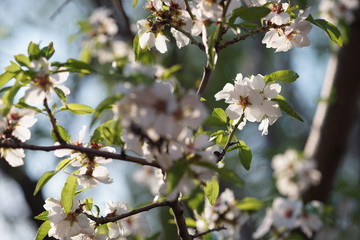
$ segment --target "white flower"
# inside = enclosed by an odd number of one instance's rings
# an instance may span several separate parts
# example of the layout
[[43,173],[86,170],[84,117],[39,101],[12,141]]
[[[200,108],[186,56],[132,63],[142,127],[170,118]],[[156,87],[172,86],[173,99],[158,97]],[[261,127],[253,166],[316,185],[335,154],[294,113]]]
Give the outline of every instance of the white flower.
[[338,21],[344,19],[347,24],[351,24],[355,19],[354,11],[359,7],[359,2],[356,0],[323,0],[320,2],[319,9],[321,14],[321,18],[323,18],[331,22],[336,25]]
[[8,162],[10,166],[15,167],[17,167],[23,165],[24,163],[23,159],[25,156],[24,150],[20,148],[15,149],[11,148],[0,148],[0,154],[1,158],[3,158]]
[[154,195],[159,195],[160,188],[164,183],[164,177],[161,169],[158,169],[153,167],[147,166],[143,166],[138,170],[134,173],[133,177],[134,181],[142,185],[145,185],[150,188],[151,193]]
[[50,221],[51,228],[48,233],[49,237],[54,237],[58,239],[74,237],[82,233],[90,235],[94,233],[94,229],[91,226],[89,220],[83,212],[79,211],[80,207],[79,202],[74,199],[73,205],[72,209],[70,213],[65,213],[65,212],[60,201],[52,198],[50,198],[45,201],[44,207],[48,212],[48,218]]
[[29,129],[28,128],[33,126],[37,121],[37,120],[34,116],[36,113],[36,111],[28,109],[17,109],[13,106],[12,106],[6,118],[6,127],[7,131],[11,132],[11,135],[23,142],[30,139],[31,135],[31,133]]
[[265,18],[265,20],[269,21],[274,24],[279,25],[287,24],[290,20],[290,15],[285,11],[288,9],[289,5],[288,3],[272,2],[268,6],[271,11]]
[[165,53],[167,50],[166,40],[167,41],[169,40],[161,33],[162,29],[157,29],[154,33],[152,27],[154,23],[144,19],[143,20],[139,20],[137,23],[139,38],[139,44],[142,49],[146,48],[150,49],[155,46],[157,50],[161,53]]
[[116,22],[114,18],[108,17],[111,15],[112,11],[103,7],[97,9],[93,12],[89,18],[89,22],[92,26],[92,30],[88,32],[91,37],[95,37],[96,40],[101,43],[104,43],[110,40],[110,38],[117,34],[118,30],[118,27]]
[[224,99],[229,105],[226,110],[226,115],[236,124],[244,116],[243,123],[239,126],[240,130],[245,125],[246,121],[255,122],[261,122],[258,130],[262,130],[262,134],[266,136],[267,132],[268,126],[273,124],[277,119],[278,117],[282,116],[278,103],[270,100],[277,96],[281,90],[281,85],[274,83],[270,84],[266,84],[263,76],[259,74],[257,75],[243,78],[242,74],[237,74],[234,85],[227,83],[222,90],[215,95],[215,99],[218,100]]
[[79,173],[74,175],[78,178],[78,184],[83,186],[86,187],[91,187],[95,186],[99,182],[107,184],[113,183],[113,179],[109,178],[109,174],[107,168],[103,166],[95,166],[87,165],[89,166],[84,166],[79,169]]
[[[106,206],[105,210],[106,216],[110,216],[113,217],[118,216],[125,213],[129,211],[127,206],[126,203],[116,203],[111,201],[107,201],[109,202],[106,202]],[[109,238],[114,239],[120,236],[122,236],[124,235],[124,231],[123,224],[122,226],[120,219],[119,221],[113,222],[108,225],[109,229],[109,230],[108,234]]]
[[55,88],[59,89],[66,95],[70,94],[70,90],[66,87],[62,85],[57,85],[67,80],[69,73],[64,71],[64,69],[62,68],[57,69],[58,73],[52,73],[51,65],[46,58],[42,57],[41,59],[35,60],[31,62],[31,70],[37,72],[36,77],[32,80],[31,84],[31,88],[26,91],[25,94],[24,99],[26,103],[35,105],[42,104],[44,100],[51,101],[51,93]]

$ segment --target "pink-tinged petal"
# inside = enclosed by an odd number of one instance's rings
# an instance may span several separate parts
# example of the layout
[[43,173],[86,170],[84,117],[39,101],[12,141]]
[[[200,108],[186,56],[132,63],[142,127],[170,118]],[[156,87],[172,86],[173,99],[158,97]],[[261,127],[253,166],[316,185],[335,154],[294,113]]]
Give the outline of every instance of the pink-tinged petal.
[[9,164],[9,165],[13,167],[17,167],[23,165],[24,163],[23,159],[25,156],[24,150],[22,149],[1,149],[1,154]]
[[25,102],[32,105],[36,105],[43,104],[44,99],[47,98],[47,94],[42,88],[38,86],[34,86],[27,90],[26,90],[24,98]]

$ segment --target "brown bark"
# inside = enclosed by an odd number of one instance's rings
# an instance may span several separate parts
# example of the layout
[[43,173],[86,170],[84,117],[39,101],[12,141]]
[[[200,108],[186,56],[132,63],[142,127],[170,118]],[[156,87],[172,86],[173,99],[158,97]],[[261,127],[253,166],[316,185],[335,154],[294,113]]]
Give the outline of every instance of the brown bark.
[[[349,42],[340,49],[337,55],[331,58],[321,97],[323,99],[328,99],[328,101],[323,101],[319,103],[313,122],[311,131],[305,147],[304,153],[306,157],[315,159],[322,174],[322,180],[319,185],[309,190],[304,196],[305,201],[315,200],[326,201],[330,193],[333,186],[334,177],[348,146],[348,139],[355,119],[360,90],[360,63],[359,59],[360,53],[360,10],[356,15],[356,20],[351,26],[351,34],[349,38]],[[336,94],[331,96],[332,92]]]

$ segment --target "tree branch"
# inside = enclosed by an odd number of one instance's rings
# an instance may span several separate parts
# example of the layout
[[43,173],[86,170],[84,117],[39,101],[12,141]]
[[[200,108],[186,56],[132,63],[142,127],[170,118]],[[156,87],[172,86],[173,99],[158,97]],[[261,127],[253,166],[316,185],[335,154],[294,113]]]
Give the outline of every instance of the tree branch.
[[179,235],[181,240],[192,240],[192,238],[189,233],[187,229],[187,228],[184,216],[183,215],[183,210],[181,207],[180,203],[176,197],[176,200],[169,203],[170,208],[173,210],[174,215],[176,224],[178,231],[178,235]]
[[56,122],[57,122],[51,110],[48,105],[47,99],[45,98],[43,103],[47,113],[50,119],[51,124],[54,132],[54,134],[57,140],[61,145],[66,144],[66,141],[63,139],[58,131]]
[[122,0],[113,0],[113,3],[118,11],[122,17],[124,21],[126,35],[127,35],[129,39],[134,39],[134,35],[132,31],[131,30],[131,25],[130,20],[125,11],[123,7],[123,3]]
[[96,217],[92,215],[85,213],[89,219],[93,220],[98,225],[105,224],[111,222],[115,222],[133,215],[143,212],[148,211],[154,208],[166,206],[169,206],[170,201],[163,201],[161,202],[157,202],[146,206],[141,208],[135,209],[129,212],[116,216]]
[[217,231],[226,230],[226,227],[222,226],[218,227],[215,228],[211,229],[210,229],[204,232],[203,232],[193,235],[190,236],[194,239],[200,237],[209,233]]
[[124,153],[119,154],[103,151],[97,149],[74,145],[66,143],[61,145],[47,146],[43,146],[33,145],[21,142],[5,141],[0,143],[0,148],[15,148],[13,149],[19,148],[31,150],[46,151],[46,152],[53,151],[60,149],[70,149],[81,152],[87,154],[92,154],[92,155],[106,158],[110,158],[144,165],[160,168],[157,162],[149,162],[144,159],[128,155]]
[[204,67],[202,79],[200,83],[199,87],[197,91],[197,95],[200,97],[202,96],[204,92],[210,78],[212,71],[211,67],[208,65],[207,65]]
[[67,4],[68,4],[73,0],[65,0],[55,11],[50,17],[49,19],[52,20],[65,8]]

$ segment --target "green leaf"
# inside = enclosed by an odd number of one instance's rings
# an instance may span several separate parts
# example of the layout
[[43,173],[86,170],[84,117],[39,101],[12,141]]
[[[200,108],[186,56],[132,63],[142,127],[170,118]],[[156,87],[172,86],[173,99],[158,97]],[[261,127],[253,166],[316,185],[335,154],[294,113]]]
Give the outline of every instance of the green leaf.
[[14,78],[16,74],[11,72],[4,72],[4,73],[0,75],[0,88],[4,86],[7,83],[13,78]]
[[43,212],[34,217],[34,219],[39,220],[45,221],[48,220],[48,211],[43,211]]
[[59,164],[57,166],[55,172],[56,170],[56,173],[60,171],[65,168],[67,168],[70,164],[70,162],[74,159],[70,158],[66,158],[68,159],[65,159],[59,162]]
[[236,204],[236,207],[240,209],[240,210],[247,211],[256,211],[260,209],[264,204],[263,202],[255,198],[251,197],[246,197]]
[[73,113],[76,114],[89,114],[94,113],[95,110],[89,106],[81,104],[66,104],[66,105],[61,107],[60,110],[68,110]]
[[264,17],[268,15],[270,13],[270,9],[266,7],[241,7],[234,10],[233,11],[233,16],[235,17],[239,17],[246,21],[254,21],[259,20]]
[[207,59],[207,65],[210,66],[211,69],[215,69],[215,68],[217,61],[218,56],[215,44],[218,40],[219,35],[221,31],[220,26],[221,25],[217,26],[215,32],[212,34],[208,40],[208,45],[206,49]]
[[247,170],[249,170],[251,165],[252,159],[252,153],[250,149],[243,140],[239,140],[237,144],[239,150],[238,155],[240,159],[240,161],[243,167]]
[[86,198],[84,201],[85,207],[87,211],[91,211],[93,206],[93,198]]
[[152,64],[155,62],[155,58],[154,56],[149,49],[145,48],[146,49],[142,49],[139,44],[139,35],[136,35],[133,41],[133,48],[136,62],[137,61],[139,61],[144,64]]
[[26,56],[22,54],[18,54],[20,55],[17,55],[14,57],[17,62],[22,66],[26,66],[26,67],[30,68],[30,59]]
[[138,2],[138,0],[133,0],[132,7],[135,8]]
[[7,72],[16,73],[20,71],[22,71],[21,67],[16,63],[12,61],[9,62],[12,64],[6,67],[5,68],[5,69]]
[[36,185],[33,195],[35,196],[48,181],[57,173],[53,171],[48,171],[46,172],[41,176]]
[[219,168],[217,171],[222,179],[229,181],[238,186],[243,186],[244,184],[244,182],[236,173],[231,170],[223,168]]
[[[57,125],[57,130],[61,138],[67,142],[68,142],[72,139],[71,138],[70,136],[65,128],[59,125]],[[53,129],[52,130],[51,135],[54,141],[58,141],[58,140],[55,135]]]
[[27,49],[30,61],[31,60],[35,60],[40,58],[40,50],[39,45],[32,42],[30,42],[28,46],[28,49]]
[[199,187],[197,187],[191,194],[188,200],[187,201],[187,205],[193,210],[200,214],[203,212],[205,203],[205,195],[203,190]]
[[206,182],[206,186],[204,187],[204,191],[206,195],[206,196],[209,201],[211,205],[214,205],[218,196],[219,192],[219,184],[216,178],[217,177],[213,177],[211,181]]
[[54,87],[54,90],[56,94],[60,99],[63,103],[66,103],[67,102],[67,98],[65,94],[60,88]]
[[74,59],[70,59],[64,64],[65,68],[66,66],[70,72],[77,72],[83,74],[88,74],[93,72],[97,72],[87,63],[79,60]]
[[95,122],[100,116],[103,111],[112,109],[114,103],[123,97],[123,94],[119,94],[117,95],[112,96],[105,98],[101,103],[100,101],[99,105],[95,108],[92,120],[90,125],[92,126]]
[[49,220],[48,220],[41,224],[41,225],[38,230],[36,235],[35,240],[43,240],[47,235],[51,227],[50,222]]
[[61,201],[64,208],[65,213],[70,213],[72,208],[74,196],[75,196],[75,192],[78,185],[77,182],[77,177],[72,174],[70,174],[67,179],[61,193]]
[[108,223],[108,224],[104,224],[100,225],[96,228],[97,230],[97,235],[101,234],[108,235],[109,228],[108,225],[109,224],[110,225],[111,223]]
[[168,184],[167,188],[166,193],[169,193],[177,186],[185,172],[187,167],[187,163],[188,162],[179,160],[177,161],[176,161],[167,173],[167,184]]
[[272,99],[272,100],[277,102],[279,105],[282,111],[283,111],[291,117],[292,117],[302,122],[304,122],[302,118],[294,111],[290,105],[286,102],[284,97],[280,95],[279,94],[276,98]]
[[98,143],[104,141],[102,140],[106,140],[106,143],[110,145],[118,145],[122,146],[124,144],[121,140],[120,136],[122,131],[121,126],[118,120],[110,120],[101,125],[97,128],[95,130],[91,138],[92,143],[93,142],[97,142]]
[[285,83],[290,83],[295,81],[299,76],[296,72],[289,70],[280,70],[264,76],[264,79],[266,83],[271,83],[277,81],[279,81]]
[[16,103],[16,107],[22,109],[26,108],[27,109],[31,109],[39,113],[40,113],[43,111],[41,110],[40,109],[33,106],[31,106],[26,103],[25,104],[24,98],[21,98],[17,104]]
[[9,91],[5,92],[6,93],[2,96],[3,104],[7,107],[3,109],[3,116],[7,115],[10,110],[11,106],[13,105],[13,101],[15,96],[21,87],[21,85],[17,83],[15,83],[11,88]]
[[50,42],[48,46],[47,46],[42,49],[41,50],[41,56],[45,57],[46,59],[50,59],[53,55],[55,52],[55,50],[53,46],[53,42]]
[[337,44],[337,45],[342,46],[343,44],[343,39],[341,34],[337,27],[331,23],[323,19],[314,19],[310,14],[309,17],[305,20],[307,20],[318,27],[325,31],[328,36],[329,36],[330,40]]
[[227,117],[225,111],[221,108],[215,108],[212,113],[212,116],[220,121],[220,122],[227,123]]
[[175,64],[177,65],[174,65],[167,69],[162,73],[160,78],[164,80],[166,80],[170,78],[175,72],[179,71],[182,67],[180,64]]
[[141,48],[139,42],[139,38],[141,37],[137,34],[134,39],[133,42],[133,49],[135,57],[135,60],[138,61],[139,59],[140,54],[141,52]]

